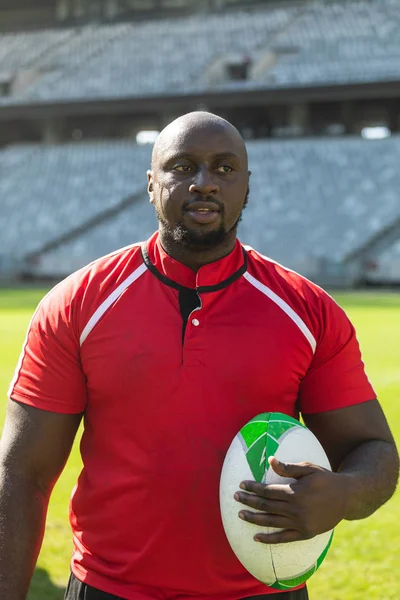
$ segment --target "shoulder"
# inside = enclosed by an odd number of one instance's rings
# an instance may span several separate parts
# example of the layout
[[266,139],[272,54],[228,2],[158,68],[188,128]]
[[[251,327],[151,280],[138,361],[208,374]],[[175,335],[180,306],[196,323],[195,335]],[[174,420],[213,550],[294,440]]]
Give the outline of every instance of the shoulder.
[[297,272],[292,270],[269,257],[261,253],[248,245],[242,245],[247,252],[249,259],[248,264],[249,268],[249,272],[253,272],[259,275],[266,283],[279,290],[285,291],[289,294],[291,289],[296,294],[301,296],[308,293],[317,297],[324,297],[328,296],[327,292],[316,284]]
[[117,250],[105,256],[99,258],[70,275],[52,288],[39,304],[36,313],[47,320],[54,321],[60,320],[73,326],[76,332],[81,331],[89,316],[108,298],[117,292],[133,278],[138,276],[145,270],[141,250],[142,243],[139,242]]
[[243,245],[248,254],[248,270],[245,276],[251,284],[265,294],[270,296],[275,302],[285,305],[307,324],[317,342],[329,331],[342,327],[344,323],[348,323],[348,318],[344,311],[336,302],[328,292],[307,278],[262,254],[248,245]]

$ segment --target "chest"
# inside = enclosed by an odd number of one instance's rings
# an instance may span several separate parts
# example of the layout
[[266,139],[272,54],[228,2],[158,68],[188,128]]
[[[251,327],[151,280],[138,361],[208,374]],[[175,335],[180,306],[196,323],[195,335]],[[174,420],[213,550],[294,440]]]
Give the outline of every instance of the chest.
[[241,279],[227,289],[200,295],[198,305],[193,311],[183,311],[178,291],[160,283],[153,278],[140,288],[122,296],[118,301],[102,318],[83,345],[81,351],[82,364],[87,380],[88,402],[99,404],[116,402],[141,407],[144,401],[150,410],[165,405],[166,398],[176,411],[187,398],[200,403],[211,397],[237,404],[247,403],[249,398],[265,407],[266,398],[270,404],[286,402],[291,405],[292,413],[299,386],[309,367],[312,355],[309,343],[294,322],[275,304]]

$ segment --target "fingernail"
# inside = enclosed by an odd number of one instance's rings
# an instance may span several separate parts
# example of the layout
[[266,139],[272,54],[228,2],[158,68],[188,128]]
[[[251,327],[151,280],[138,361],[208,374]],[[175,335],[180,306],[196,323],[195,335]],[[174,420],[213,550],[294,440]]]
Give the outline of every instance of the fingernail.
[[244,490],[246,490],[246,487],[244,483],[240,483],[239,487]]
[[257,537],[252,538],[255,540],[253,541],[260,542],[260,539]]
[[239,494],[237,493],[234,494],[234,499],[237,500],[239,500]]
[[243,520],[244,520],[244,514],[241,512],[237,513],[239,514],[239,518]]

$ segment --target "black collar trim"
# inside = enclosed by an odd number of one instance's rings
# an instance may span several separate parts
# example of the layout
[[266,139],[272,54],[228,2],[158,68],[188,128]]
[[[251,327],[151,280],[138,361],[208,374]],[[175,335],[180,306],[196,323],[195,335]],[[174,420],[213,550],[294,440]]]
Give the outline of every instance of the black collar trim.
[[[244,261],[242,266],[234,273],[231,276],[215,285],[207,286],[202,286],[195,288],[197,293],[205,293],[218,291],[232,284],[244,274],[247,270],[248,261],[247,252],[242,246],[243,257]],[[148,254],[146,243],[142,245],[141,249],[143,260],[147,268],[163,283],[179,291],[183,289],[193,289],[182,285],[169,278],[160,272],[151,261]]]

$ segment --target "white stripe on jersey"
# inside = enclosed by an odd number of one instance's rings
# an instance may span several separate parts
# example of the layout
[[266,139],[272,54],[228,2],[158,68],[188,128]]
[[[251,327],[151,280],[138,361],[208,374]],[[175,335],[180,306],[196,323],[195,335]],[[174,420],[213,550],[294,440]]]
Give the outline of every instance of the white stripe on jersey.
[[143,263],[114,290],[99,306],[91,317],[81,333],[80,340],[80,346],[81,346],[100,319],[110,306],[115,303],[115,302],[127,288],[143,274],[147,269],[146,265]]
[[313,351],[315,354],[316,346],[316,340],[307,326],[301,318],[285,301],[269,288],[247,272],[243,276],[247,281],[262,293],[272,300],[276,304],[287,314],[298,327],[304,335],[310,344]]

